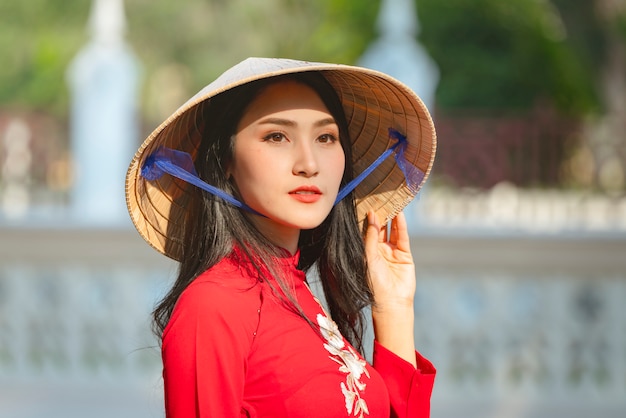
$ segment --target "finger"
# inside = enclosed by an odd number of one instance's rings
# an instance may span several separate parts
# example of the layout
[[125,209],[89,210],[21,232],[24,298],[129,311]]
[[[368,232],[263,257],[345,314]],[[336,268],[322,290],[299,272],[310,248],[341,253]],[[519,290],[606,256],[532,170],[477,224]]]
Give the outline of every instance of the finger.
[[389,240],[390,244],[397,244],[398,236],[398,216],[400,215],[398,215],[392,219],[391,222]]
[[382,225],[378,216],[375,211],[371,210],[373,211],[368,212],[368,221],[372,218],[372,225],[375,225],[377,233],[377,242],[381,243],[387,241],[387,225]]
[[405,251],[410,251],[410,242],[408,230],[408,225],[406,221],[406,218],[403,212],[400,212],[395,218],[392,227],[392,232],[395,236],[395,243],[398,249]]
[[369,211],[367,215],[367,222],[368,222],[366,230],[365,241],[366,248],[376,248],[380,238],[380,227],[378,218],[374,211]]
[[388,224],[386,224],[380,227],[379,238],[379,242],[387,242],[388,240]]

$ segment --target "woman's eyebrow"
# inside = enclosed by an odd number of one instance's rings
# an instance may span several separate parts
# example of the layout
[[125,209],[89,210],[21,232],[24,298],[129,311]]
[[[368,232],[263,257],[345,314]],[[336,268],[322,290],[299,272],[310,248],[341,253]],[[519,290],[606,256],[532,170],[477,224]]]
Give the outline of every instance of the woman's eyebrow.
[[335,119],[331,117],[329,118],[322,119],[316,122],[315,122],[314,126],[316,127],[320,127],[333,124],[337,124],[336,123]]
[[[282,126],[286,126],[293,127],[297,126],[297,122],[293,120],[281,118],[270,117],[262,120],[257,123],[261,125],[266,124],[273,124]],[[328,125],[332,124],[336,124],[334,118],[330,117],[331,118],[326,118],[318,120],[314,124],[315,127],[319,127]]]
[[271,117],[269,118],[263,119],[258,122],[258,124],[262,125],[267,124],[271,124],[284,126],[288,126],[292,127],[297,125],[298,124],[294,121],[289,119]]

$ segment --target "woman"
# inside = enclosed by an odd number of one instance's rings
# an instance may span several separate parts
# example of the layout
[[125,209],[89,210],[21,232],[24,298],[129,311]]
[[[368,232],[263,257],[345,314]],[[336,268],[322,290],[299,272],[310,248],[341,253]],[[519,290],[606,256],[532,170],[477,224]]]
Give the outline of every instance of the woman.
[[[434,158],[435,136],[431,118],[421,101],[406,87],[387,75],[356,67],[278,59],[249,58],[229,70],[187,102],[147,138],[132,161],[127,176],[126,192],[130,216],[143,238],[158,251],[180,262],[177,281],[154,311],[155,330],[162,339],[166,413],[168,417],[427,417],[435,371],[432,365],[414,350],[413,303],[415,272],[402,208],[414,197],[430,172]],[[363,359],[363,308],[371,306],[374,335],[373,367]],[[320,278],[328,312],[309,289],[305,271]]]

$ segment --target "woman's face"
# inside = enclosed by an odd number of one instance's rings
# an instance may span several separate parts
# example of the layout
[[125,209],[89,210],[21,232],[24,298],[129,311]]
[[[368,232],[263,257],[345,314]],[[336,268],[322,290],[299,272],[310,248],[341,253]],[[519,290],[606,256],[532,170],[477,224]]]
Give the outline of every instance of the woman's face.
[[312,88],[294,81],[281,81],[268,86],[250,103],[238,124],[234,144],[233,158],[226,173],[231,176],[243,202],[267,218],[252,215],[253,222],[270,241],[292,252],[296,250],[300,230],[314,228],[320,225],[332,209],[339,189],[345,166],[344,154],[339,138],[339,127],[318,95]]

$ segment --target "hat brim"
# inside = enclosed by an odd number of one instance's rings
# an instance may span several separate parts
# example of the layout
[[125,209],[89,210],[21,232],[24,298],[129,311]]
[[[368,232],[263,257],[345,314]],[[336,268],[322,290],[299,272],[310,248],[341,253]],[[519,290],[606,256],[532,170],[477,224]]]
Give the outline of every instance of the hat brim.
[[362,223],[370,209],[374,210],[384,223],[390,221],[413,199],[430,174],[435,157],[436,135],[432,119],[425,105],[413,91],[401,82],[381,72],[354,66],[308,62],[285,59],[249,58],[227,71],[191,98],[149,135],[139,148],[130,164],[126,178],[126,199],[130,217],[141,236],[156,250],[178,261],[182,252],[184,212],[191,196],[188,185],[167,175],[151,182],[141,176],[141,168],[146,158],[161,146],[188,152],[194,157],[201,139],[198,114],[201,103],[219,94],[241,85],[261,79],[287,74],[310,71],[320,72],[336,90],[345,112],[352,144],[352,156],[355,175],[360,173],[394,143],[387,131],[392,127],[407,137],[408,146],[404,154],[405,160],[425,174],[417,188],[407,186],[404,175],[393,158],[389,158],[356,187],[355,192],[358,220]]

